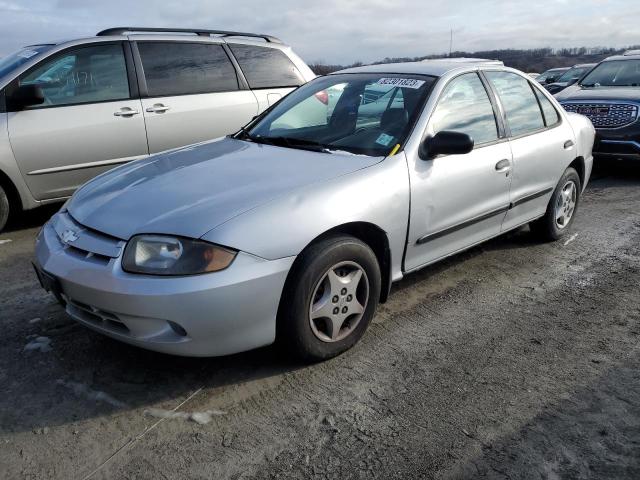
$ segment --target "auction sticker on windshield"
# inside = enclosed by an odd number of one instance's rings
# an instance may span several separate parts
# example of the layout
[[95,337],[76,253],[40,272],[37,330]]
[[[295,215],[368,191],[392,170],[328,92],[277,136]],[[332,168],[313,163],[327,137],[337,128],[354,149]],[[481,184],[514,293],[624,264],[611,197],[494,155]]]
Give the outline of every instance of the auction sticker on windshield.
[[424,80],[420,80],[407,78],[380,78],[376,83],[380,85],[384,85],[402,87],[416,89],[420,88],[425,82]]

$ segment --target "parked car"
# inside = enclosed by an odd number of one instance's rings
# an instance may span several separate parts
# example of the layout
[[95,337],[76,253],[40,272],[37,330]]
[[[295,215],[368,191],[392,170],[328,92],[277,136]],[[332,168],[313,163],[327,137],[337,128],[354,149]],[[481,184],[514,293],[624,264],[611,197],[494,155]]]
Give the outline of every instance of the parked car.
[[621,55],[609,57],[600,63],[576,84],[560,92],[557,97],[565,110],[586,115],[592,122],[596,129],[596,139],[594,147],[594,155],[606,158],[623,158],[640,160],[640,124],[639,120],[640,98],[640,51],[632,51]]
[[547,70],[538,76],[534,79],[541,84],[552,83],[556,81],[562,74],[569,70],[569,67],[564,67],[560,68],[554,68]]
[[[358,342],[393,283],[407,274],[498,235],[527,224],[542,238],[559,239],[568,233],[591,170],[594,129],[586,117],[564,112],[550,94],[521,72],[498,65],[427,62],[358,67],[319,78],[297,89],[233,136],[161,154],[114,169],[84,185],[43,228],[36,241],[36,269],[44,287],[58,296],[71,317],[98,332],[137,346],[168,353],[197,356],[224,355],[278,342],[306,360],[322,360],[339,354]],[[316,114],[319,92],[335,96],[331,114],[321,122]],[[299,124],[305,110],[311,111],[307,124]],[[372,90],[378,99],[365,102]]]
[[595,63],[590,63],[586,64],[579,64],[572,67],[559,77],[558,80],[552,83],[548,83],[544,86],[549,92],[555,95],[567,87],[576,83],[596,65]]
[[233,132],[296,87],[315,77],[305,63],[278,39],[267,35],[207,30],[116,28],[100,32],[97,36],[59,43],[29,46],[0,61],[0,231],[5,224],[10,211],[24,210],[68,198],[79,185],[117,165],[162,151],[222,136]]

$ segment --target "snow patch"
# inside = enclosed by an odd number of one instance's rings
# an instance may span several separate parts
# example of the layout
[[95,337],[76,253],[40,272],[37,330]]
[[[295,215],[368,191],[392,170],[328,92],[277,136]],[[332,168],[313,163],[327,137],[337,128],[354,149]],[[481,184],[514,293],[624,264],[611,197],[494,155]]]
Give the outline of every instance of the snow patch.
[[51,343],[51,339],[47,337],[39,336],[32,340],[24,347],[24,351],[29,351],[38,350],[44,353],[48,352],[52,350]]
[[226,412],[214,409],[201,412],[182,412],[170,410],[165,410],[156,408],[152,408],[144,411],[144,414],[153,417],[167,419],[175,419],[190,420],[202,425],[210,423],[213,417],[217,415],[225,415]]
[[12,242],[12,240],[10,239],[3,239],[1,240],[0,241],[0,245],[5,244]]
[[65,381],[59,378],[56,383],[69,389],[78,397],[83,397],[96,402],[105,403],[118,408],[123,408],[128,406],[125,403],[118,400],[105,392],[91,389],[88,385],[71,381]]
[[566,246],[570,243],[572,242],[577,238],[578,234],[579,233],[575,233],[564,242],[564,246]]

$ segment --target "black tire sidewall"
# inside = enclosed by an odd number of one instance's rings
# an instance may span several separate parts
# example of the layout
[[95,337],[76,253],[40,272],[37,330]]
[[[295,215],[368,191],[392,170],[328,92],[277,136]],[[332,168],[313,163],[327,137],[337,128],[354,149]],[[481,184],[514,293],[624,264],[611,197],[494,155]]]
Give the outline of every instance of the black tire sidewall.
[[5,191],[1,185],[0,188],[0,233],[6,225],[8,221],[9,217],[10,209],[9,201]]
[[[576,217],[577,211],[579,206],[581,194],[581,183],[580,178],[576,170],[570,167],[564,173],[557,185],[549,202],[545,216],[543,218],[544,228],[546,236],[552,240],[557,240],[564,236],[570,229]],[[570,180],[574,181],[576,188],[576,204],[569,223],[563,228],[559,228],[556,223],[555,214],[555,206],[561,193],[563,186]]]
[[[283,295],[278,324],[278,336],[281,347],[287,350],[292,350],[297,357],[307,361],[321,361],[336,356],[352,347],[364,334],[375,313],[380,295],[381,281],[380,269],[374,252],[365,244],[356,238],[348,236],[335,236],[322,241],[310,247],[303,253],[288,282]],[[365,270],[369,283],[369,298],[362,318],[352,333],[342,340],[335,342],[325,342],[317,338],[313,332],[309,320],[309,311],[312,295],[317,283],[331,267],[343,261],[352,261],[357,263]]]

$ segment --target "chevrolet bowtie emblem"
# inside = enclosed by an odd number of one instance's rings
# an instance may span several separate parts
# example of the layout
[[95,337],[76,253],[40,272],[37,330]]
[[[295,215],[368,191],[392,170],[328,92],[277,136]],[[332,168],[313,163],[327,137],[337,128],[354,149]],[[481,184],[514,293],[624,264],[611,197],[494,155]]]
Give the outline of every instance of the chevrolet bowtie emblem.
[[63,242],[67,243],[71,243],[77,240],[78,238],[77,234],[72,230],[66,230],[61,234],[61,238]]

